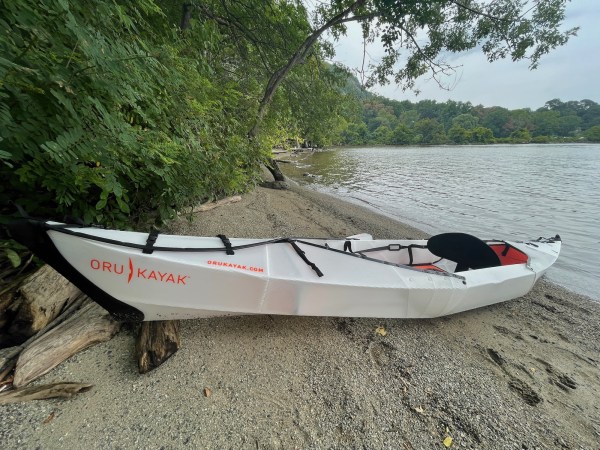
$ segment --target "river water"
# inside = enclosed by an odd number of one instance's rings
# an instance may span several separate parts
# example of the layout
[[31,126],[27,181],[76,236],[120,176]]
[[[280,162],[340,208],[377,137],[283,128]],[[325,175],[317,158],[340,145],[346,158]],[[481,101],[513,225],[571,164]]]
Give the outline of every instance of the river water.
[[318,190],[367,207],[432,234],[455,231],[466,232],[482,238],[499,238],[517,240],[560,235],[563,241],[561,255],[557,262],[547,273],[549,280],[600,301],[600,145],[593,144],[521,145],[346,148],[300,155],[292,164],[282,164],[285,174]]

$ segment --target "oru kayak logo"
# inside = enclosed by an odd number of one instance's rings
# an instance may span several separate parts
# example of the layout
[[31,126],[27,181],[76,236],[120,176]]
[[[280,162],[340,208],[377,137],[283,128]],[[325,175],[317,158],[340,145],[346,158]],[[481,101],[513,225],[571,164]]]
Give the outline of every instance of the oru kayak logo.
[[157,270],[151,270],[147,268],[139,267],[134,266],[132,259],[128,257],[128,265],[113,262],[94,259],[90,259],[90,265],[93,270],[106,272],[121,276],[127,276],[127,284],[131,283],[133,279],[150,280],[165,283],[169,283],[179,285],[186,285],[186,281],[189,280],[190,276],[171,272],[164,272]]

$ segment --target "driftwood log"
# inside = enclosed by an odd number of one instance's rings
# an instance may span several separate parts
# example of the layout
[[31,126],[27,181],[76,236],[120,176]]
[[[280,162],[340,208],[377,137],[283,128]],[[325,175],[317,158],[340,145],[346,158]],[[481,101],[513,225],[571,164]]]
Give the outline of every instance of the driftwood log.
[[16,299],[12,299],[13,303],[13,309],[17,308],[10,324],[5,324],[6,332],[5,339],[13,344],[22,342],[42,329],[55,318],[80,294],[79,290],[60,274],[50,267],[46,265],[27,278],[17,291]]
[[16,310],[13,306],[16,293],[8,290],[0,294],[0,329],[4,328],[10,320],[10,316],[15,314],[11,314],[11,310],[16,311]]
[[4,380],[6,376],[10,373],[15,366],[19,354],[29,345],[38,339],[43,335],[70,317],[71,315],[85,304],[90,302],[89,298],[81,293],[61,314],[45,327],[22,344],[8,348],[0,349],[0,381]]
[[179,321],[155,321],[151,322],[142,322],[136,344],[136,352],[139,372],[143,374],[159,366],[163,363],[178,350],[180,346],[179,327]]
[[38,386],[21,388],[5,392],[0,394],[0,405],[4,404],[20,402],[53,398],[69,398],[78,393],[88,391],[94,385],[88,384],[64,382]]
[[63,322],[29,345],[20,355],[16,364],[13,384],[16,388],[23,386],[43,375],[73,355],[86,348],[97,343],[109,340],[120,329],[120,323],[115,320],[103,309],[95,303],[89,303]]
[[[229,204],[238,202],[242,200],[242,197],[238,195],[239,196],[234,196],[228,197],[212,202],[207,202],[196,206],[192,208],[191,213],[203,212],[211,210],[215,208]],[[191,212],[184,212],[177,214],[180,215],[188,214]]]

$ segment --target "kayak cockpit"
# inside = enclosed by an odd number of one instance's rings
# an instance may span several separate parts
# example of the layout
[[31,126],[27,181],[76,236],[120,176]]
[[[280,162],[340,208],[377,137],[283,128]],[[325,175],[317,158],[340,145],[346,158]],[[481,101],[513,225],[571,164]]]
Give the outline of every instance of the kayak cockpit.
[[517,264],[528,264],[528,255],[505,241],[483,241],[473,236],[462,233],[446,233],[434,236],[428,240],[412,241],[375,241],[368,239],[347,239],[346,241],[328,242],[325,247],[334,250],[339,250],[372,260],[395,265],[406,266],[414,269],[450,273]]

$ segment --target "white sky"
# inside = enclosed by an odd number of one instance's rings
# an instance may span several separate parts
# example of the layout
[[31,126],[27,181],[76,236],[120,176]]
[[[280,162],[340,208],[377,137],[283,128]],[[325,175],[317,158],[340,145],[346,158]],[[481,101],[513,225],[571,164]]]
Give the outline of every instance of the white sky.
[[[600,0],[573,0],[567,5],[565,29],[580,26],[578,35],[570,39],[566,45],[555,50],[541,59],[538,69],[530,72],[527,61],[513,62],[509,59],[489,63],[481,51],[477,50],[454,56],[453,65],[462,65],[446,83],[455,86],[449,91],[441,89],[434,80],[428,80],[429,75],[417,79],[416,88],[422,92],[417,96],[411,91],[403,92],[396,84],[374,87],[371,91],[392,99],[417,101],[427,99],[443,102],[449,99],[487,106],[501,106],[513,109],[528,107],[536,109],[544,105],[546,101],[557,98],[563,101],[589,99],[600,103]],[[363,52],[361,28],[355,24],[349,24],[348,35],[335,44],[336,56],[333,61],[339,62],[352,69],[361,69]],[[366,49],[374,64],[384,53],[381,44],[372,44]]]

